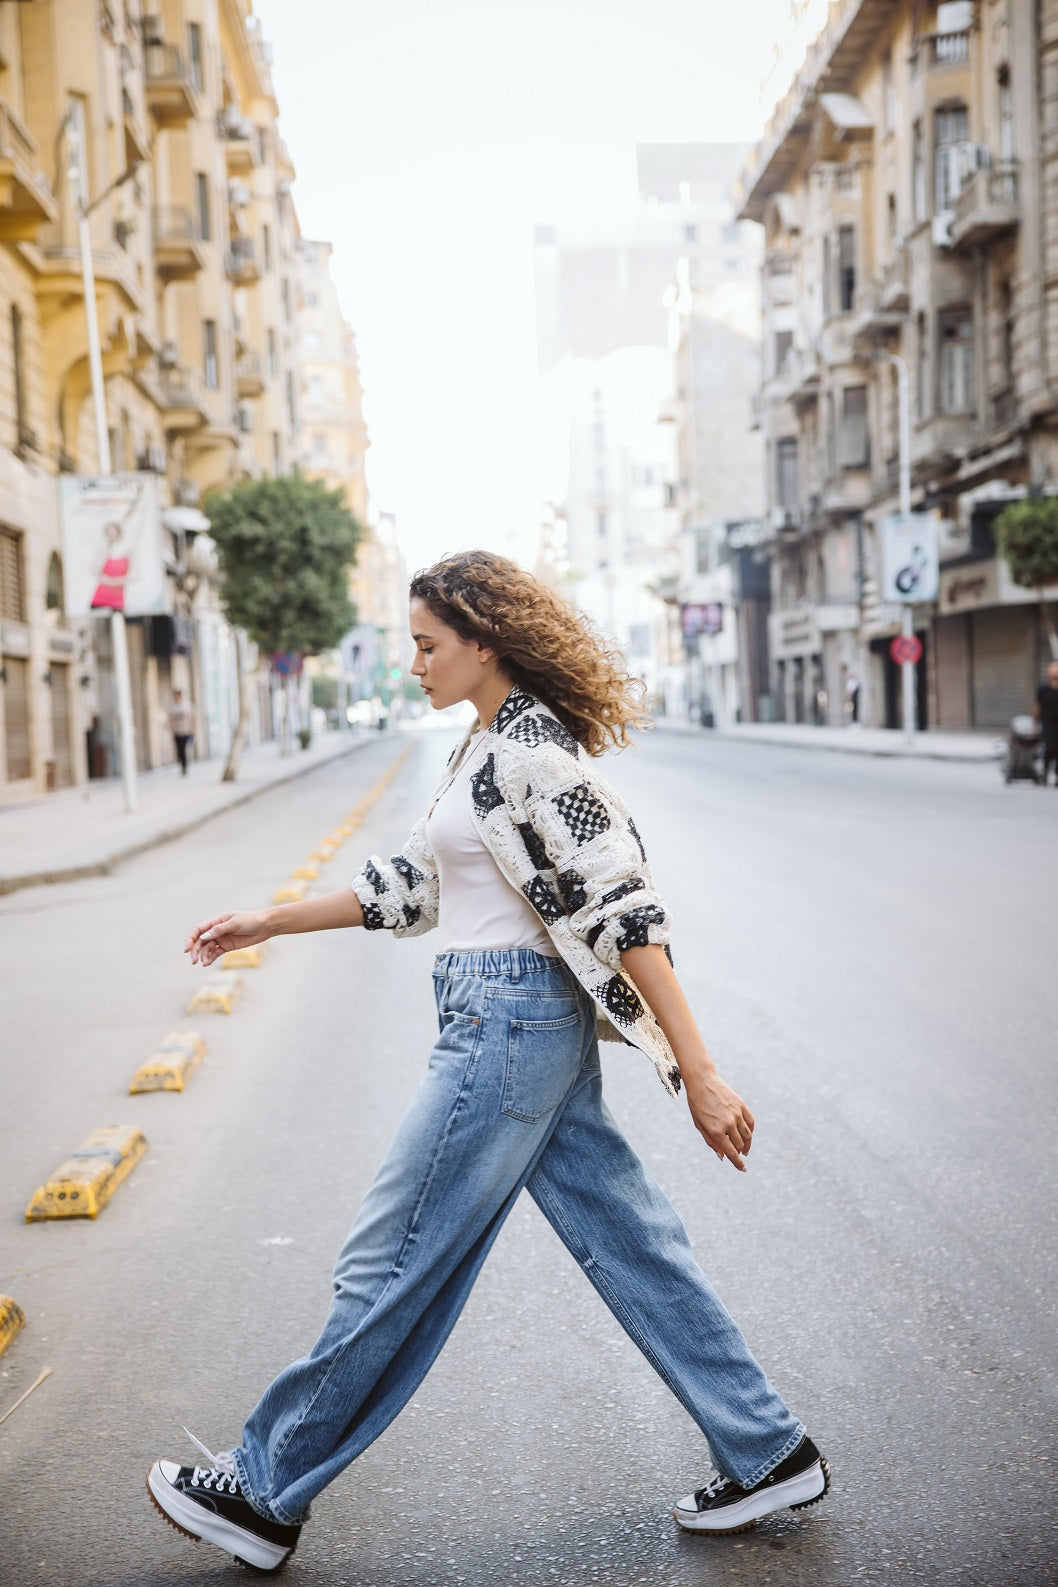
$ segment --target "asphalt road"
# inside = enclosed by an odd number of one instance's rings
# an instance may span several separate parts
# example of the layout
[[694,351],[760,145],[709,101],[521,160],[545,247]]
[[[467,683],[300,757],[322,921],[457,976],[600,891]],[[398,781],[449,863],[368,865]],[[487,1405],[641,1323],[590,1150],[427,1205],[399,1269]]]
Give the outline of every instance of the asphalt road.
[[[676,917],[675,959],[721,1069],[751,1103],[759,1125],[747,1175],[720,1167],[635,1051],[604,1049],[609,1103],[683,1214],[704,1264],[774,1380],[831,1459],[835,1485],[826,1503],[726,1540],[684,1537],[669,1518],[671,1502],[705,1476],[702,1438],[618,1328],[528,1200],[516,1206],[449,1345],[406,1413],[319,1501],[284,1578],[293,1587],[703,1587],[717,1583],[847,1587],[863,1582],[1035,1587],[1058,1583],[1058,1406],[1055,1386],[1058,792],[1003,784],[995,767],[862,759],[659,733],[609,768],[635,812],[661,889]],[[186,926],[213,911],[261,903],[395,757],[402,745],[382,740],[103,878],[0,899],[3,1011],[0,1080],[0,1289],[22,1303],[29,1326],[0,1360],[0,1416],[47,1364],[53,1373],[0,1428],[0,1583],[12,1587],[160,1587],[245,1580],[224,1557],[165,1528],[146,1502],[143,1473],[157,1454],[193,1461],[183,1424],[216,1450],[237,1441],[242,1418],[274,1371],[310,1344],[326,1311],[332,1257],[425,1061],[432,1032],[431,943],[341,932],[274,943],[233,1016],[204,1016],[211,1053],[183,1095],[126,1096],[130,1075],[181,1012],[197,976],[179,954]],[[21,1224],[29,1194],[91,1128],[116,1121],[141,1125],[151,1149],[96,1223]],[[390,853],[420,811],[451,740],[429,731],[325,879],[339,886],[368,849]]]

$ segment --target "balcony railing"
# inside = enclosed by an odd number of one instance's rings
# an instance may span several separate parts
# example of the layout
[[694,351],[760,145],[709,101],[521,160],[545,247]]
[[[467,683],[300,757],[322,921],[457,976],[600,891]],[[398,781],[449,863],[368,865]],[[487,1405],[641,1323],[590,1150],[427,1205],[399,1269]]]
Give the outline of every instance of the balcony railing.
[[46,178],[41,170],[37,145],[7,102],[0,98],[0,238],[11,241],[32,239],[41,223],[56,219],[58,211]]
[[968,63],[970,50],[970,30],[930,34],[923,40],[928,46],[930,64],[934,66],[959,65]]
[[195,220],[190,210],[181,206],[161,205],[152,210],[152,222],[155,267],[163,280],[190,279],[204,267],[205,259]]
[[244,284],[258,280],[260,275],[254,242],[251,238],[238,236],[232,239],[231,246],[226,262],[227,272],[231,280]]
[[951,228],[952,243],[955,248],[979,246],[1018,227],[1021,219],[1018,188],[1017,164],[1013,161],[974,171],[967,176],[956,199]]
[[178,47],[170,43],[157,42],[146,44],[144,52],[148,108],[159,125],[170,127],[184,125],[194,117],[198,108],[198,97],[191,74]]

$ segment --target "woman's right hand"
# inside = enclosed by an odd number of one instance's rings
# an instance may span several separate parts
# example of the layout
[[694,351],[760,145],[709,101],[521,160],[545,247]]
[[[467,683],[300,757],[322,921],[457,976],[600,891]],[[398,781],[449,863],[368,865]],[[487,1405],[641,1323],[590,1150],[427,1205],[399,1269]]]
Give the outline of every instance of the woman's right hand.
[[263,911],[226,913],[194,927],[187,938],[184,951],[190,955],[191,961],[207,967],[212,964],[223,954],[238,948],[250,947],[267,941],[272,934]]

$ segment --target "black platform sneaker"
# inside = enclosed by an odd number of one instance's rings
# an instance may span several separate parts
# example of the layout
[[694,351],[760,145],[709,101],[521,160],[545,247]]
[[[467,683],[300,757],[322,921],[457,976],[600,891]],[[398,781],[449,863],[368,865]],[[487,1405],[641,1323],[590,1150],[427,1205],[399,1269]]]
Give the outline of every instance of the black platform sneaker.
[[806,1434],[787,1458],[758,1484],[747,1490],[719,1473],[704,1486],[679,1501],[673,1513],[679,1525],[687,1531],[728,1534],[748,1529],[759,1519],[778,1510],[804,1508],[821,1500],[830,1488],[830,1474],[827,1462]]
[[192,1539],[209,1541],[233,1556],[237,1562],[268,1572],[278,1569],[297,1545],[302,1526],[280,1523],[262,1518],[242,1495],[234,1464],[229,1455],[214,1456],[190,1434],[211,1463],[207,1466],[181,1466],[166,1460],[155,1461],[147,1475],[147,1490],[152,1502],[169,1524]]

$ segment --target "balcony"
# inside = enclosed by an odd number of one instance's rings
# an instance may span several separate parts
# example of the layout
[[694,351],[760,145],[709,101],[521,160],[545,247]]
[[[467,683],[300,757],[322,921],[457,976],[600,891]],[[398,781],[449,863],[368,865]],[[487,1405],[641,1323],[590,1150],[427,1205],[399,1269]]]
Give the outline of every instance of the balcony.
[[160,370],[165,415],[164,426],[167,434],[194,432],[201,429],[211,422],[211,417],[201,376],[194,370],[179,365]]
[[957,249],[978,247],[1016,230],[1021,223],[1016,162],[1007,162],[996,166],[974,171],[966,178],[956,199],[951,228],[952,248]]
[[[899,329],[907,320],[906,307],[893,306],[894,293],[886,294],[886,277],[883,273],[864,282],[857,287],[854,303],[853,342],[871,341],[883,337]],[[903,301],[906,306],[907,296],[905,291]]]
[[817,347],[804,348],[793,348],[788,352],[775,382],[775,395],[781,400],[789,401],[796,406],[810,404],[818,399],[821,377],[820,353]]
[[178,206],[155,206],[152,212],[155,269],[159,277],[165,282],[191,279],[205,267],[205,256],[194,218],[188,209]]
[[199,99],[189,71],[177,46],[170,44],[157,42],[147,44],[144,50],[147,106],[157,125],[166,128],[185,126],[196,117],[199,107]]
[[0,99],[0,241],[9,242],[33,240],[42,224],[56,220],[59,211],[40,167],[37,145],[5,100]]
[[879,278],[879,304],[885,310],[906,313],[910,307],[909,263],[910,255],[906,247],[901,247],[895,258],[884,267]]
[[260,356],[254,353],[247,352],[236,359],[236,374],[237,394],[240,399],[254,398],[262,395],[265,389],[265,381]]
[[765,302],[770,305],[789,305],[795,301],[796,287],[795,267],[796,263],[794,255],[776,252],[766,255],[763,269]]
[[229,277],[236,286],[245,286],[254,284],[261,278],[253,239],[236,235],[231,242],[231,247],[226,259],[226,271]]
[[216,117],[218,136],[224,145],[228,174],[249,174],[260,164],[255,125],[251,119],[241,114],[234,105],[230,105]]

